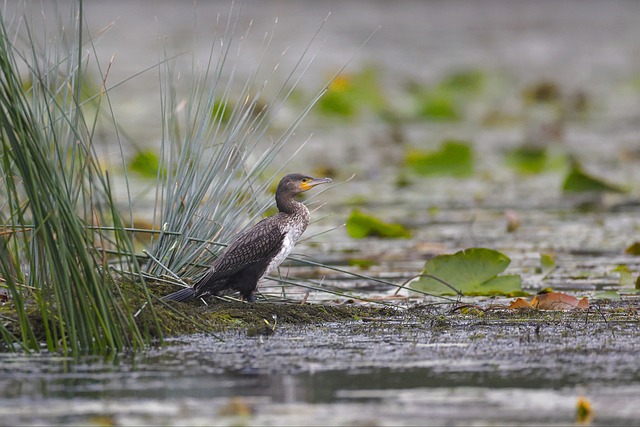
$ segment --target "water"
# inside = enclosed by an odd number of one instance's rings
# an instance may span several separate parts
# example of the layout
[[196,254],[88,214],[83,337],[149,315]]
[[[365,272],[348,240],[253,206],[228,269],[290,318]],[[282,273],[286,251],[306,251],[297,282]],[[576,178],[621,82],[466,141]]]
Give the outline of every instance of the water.
[[[512,260],[509,272],[521,274],[528,289],[546,287],[585,292],[616,287],[620,279],[612,270],[622,263],[637,272],[640,261],[622,252],[637,236],[638,156],[640,95],[633,83],[640,74],[640,3],[620,1],[511,2],[494,0],[480,3],[459,1],[347,2],[244,2],[240,28],[254,20],[247,56],[259,51],[262,32],[270,31],[279,17],[272,44],[278,52],[289,46],[290,52],[281,59],[283,71],[290,67],[329,11],[333,13],[320,40],[327,40],[301,87],[311,93],[356,53],[350,71],[374,63],[391,98],[401,104],[406,81],[434,82],[454,69],[477,68],[500,76],[501,85],[475,106],[470,120],[460,123],[405,123],[403,146],[390,144],[387,126],[369,117],[345,124],[311,116],[294,139],[300,143],[312,132],[315,136],[290,167],[305,170],[323,166],[337,170],[337,182],[355,173],[357,177],[318,198],[328,202],[314,217],[330,211],[333,216],[311,226],[308,236],[343,223],[356,196],[365,201],[365,207],[385,219],[410,225],[415,235],[408,241],[352,241],[341,229],[312,238],[316,245],[301,245],[297,250],[317,260],[346,264],[350,256],[378,261],[366,274],[385,275],[400,283],[421,269],[426,256],[472,246],[488,246],[508,253]],[[635,424],[640,417],[636,402],[640,387],[640,371],[638,367],[637,300],[629,296],[605,322],[596,312],[565,322],[551,316],[528,324],[470,317],[437,323],[421,323],[409,318],[370,323],[360,322],[306,326],[281,325],[273,337],[249,338],[241,330],[224,335],[225,342],[203,335],[175,338],[167,347],[132,356],[68,359],[50,355],[2,355],[0,365],[0,424],[164,424],[367,425],[572,424],[579,396],[585,396],[595,409],[595,424]],[[595,105],[587,120],[568,120],[556,145],[579,156],[591,172],[631,187],[630,195],[596,198],[568,197],[560,191],[563,170],[523,179],[502,165],[502,154],[531,136],[538,117],[505,126],[483,126],[481,116],[497,107],[518,111],[522,88],[532,82],[555,80],[566,93],[584,89]],[[161,38],[165,36],[172,51],[191,50],[194,24],[199,34],[194,46],[199,62],[206,58],[217,13],[226,14],[227,3],[202,2],[195,13],[190,3],[177,7],[174,1],[136,2],[85,1],[85,10],[94,33],[115,19],[113,29],[96,44],[97,54],[105,63],[116,53],[109,79],[116,83],[158,62]],[[480,154],[473,179],[419,179],[399,190],[394,184],[406,147],[433,148],[444,136],[471,139]],[[154,147],[160,137],[157,72],[152,70],[112,90],[117,119],[137,144]],[[540,252],[555,253],[559,268],[544,282],[536,271]],[[290,272],[324,277],[326,285],[355,286],[343,277],[296,267]],[[505,233],[504,210],[515,209],[523,222],[517,233]],[[574,209],[584,200],[597,207],[583,214]],[[359,51],[358,47],[380,24],[380,31]],[[382,295],[395,290],[374,289]]]
[[[8,355],[2,357],[0,386],[0,416],[4,424],[79,424],[108,422],[113,424],[228,425],[242,420],[250,424],[346,424],[465,425],[471,422],[562,424],[573,422],[578,398],[586,395],[596,411],[598,424],[628,423],[640,416],[638,408],[629,404],[640,388],[640,370],[635,362],[638,349],[634,325],[612,322],[609,326],[594,321],[588,329],[543,321],[536,325],[501,322],[455,321],[443,328],[399,319],[364,324],[360,322],[301,327],[283,326],[270,338],[248,338],[240,331],[223,335],[224,343],[211,336],[197,335],[175,339],[168,346],[142,354],[106,360],[94,357],[73,360],[44,355],[31,357]],[[590,338],[595,329],[606,327],[606,348],[600,340]]]

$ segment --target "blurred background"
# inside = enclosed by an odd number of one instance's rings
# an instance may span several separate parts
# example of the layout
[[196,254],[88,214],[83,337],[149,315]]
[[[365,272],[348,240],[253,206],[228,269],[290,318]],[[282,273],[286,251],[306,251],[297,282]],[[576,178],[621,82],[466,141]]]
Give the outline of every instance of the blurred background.
[[[640,101],[640,28],[637,24],[640,4],[632,1],[548,1],[536,2],[493,0],[479,1],[323,1],[303,2],[270,0],[237,2],[215,1],[88,1],[84,5],[90,30],[96,38],[96,55],[104,65],[113,57],[108,79],[113,85],[163,61],[165,45],[168,56],[178,55],[175,74],[205,65],[213,43],[218,43],[230,8],[242,9],[234,34],[243,44],[236,80],[239,85],[260,60],[265,34],[272,38],[263,72],[275,87],[284,80],[318,30],[317,41],[310,50],[318,57],[305,73],[298,91],[287,107],[293,116],[301,107],[295,99],[308,100],[345,64],[350,63],[295,137],[301,143],[313,132],[313,137],[299,158],[300,167],[326,169],[348,176],[371,177],[387,166],[402,167],[409,149],[436,149],[444,138],[468,140],[476,150],[515,148],[525,143],[538,146],[553,143],[564,144],[567,153],[594,152],[590,160],[615,160],[636,148],[640,135],[637,124]],[[152,68],[116,88],[111,94],[119,123],[139,145],[154,146],[159,138],[160,118],[158,70]],[[493,158],[485,166],[482,156],[477,156],[479,170],[496,171]],[[281,63],[273,75],[268,65]],[[608,167],[611,178],[619,177]]]

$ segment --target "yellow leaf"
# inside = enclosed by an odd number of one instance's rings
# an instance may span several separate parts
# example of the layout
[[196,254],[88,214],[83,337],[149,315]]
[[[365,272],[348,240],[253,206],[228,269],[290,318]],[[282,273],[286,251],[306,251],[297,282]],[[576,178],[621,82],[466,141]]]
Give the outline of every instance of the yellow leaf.
[[577,402],[576,415],[576,423],[583,425],[587,425],[591,423],[594,413],[591,407],[591,403],[584,397],[580,397]]

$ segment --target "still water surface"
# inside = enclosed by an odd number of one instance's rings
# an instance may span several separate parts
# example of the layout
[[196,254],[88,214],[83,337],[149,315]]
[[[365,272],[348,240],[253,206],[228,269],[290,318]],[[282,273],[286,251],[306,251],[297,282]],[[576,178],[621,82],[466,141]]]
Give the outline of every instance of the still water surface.
[[[634,423],[640,420],[637,323],[592,324],[599,337],[593,340],[588,329],[559,324],[541,326],[507,325],[491,328],[460,322],[443,335],[429,326],[399,320],[391,326],[360,323],[306,327],[281,326],[272,338],[250,338],[241,333],[227,334],[221,343],[216,337],[200,335],[175,339],[167,347],[136,355],[72,360],[49,355],[1,355],[0,360],[0,424],[267,424],[274,425],[516,424],[573,423],[577,399],[586,395],[596,410],[595,424]],[[279,17],[272,45],[299,52],[330,10],[325,46],[303,87],[317,88],[355,53],[363,40],[381,24],[377,35],[357,54],[352,68],[374,63],[390,91],[401,91],[406,80],[435,81],[450,70],[469,67],[509,74],[515,86],[550,78],[569,90],[586,89],[598,103],[591,121],[568,124],[563,143],[596,172],[616,181],[640,183],[638,164],[616,166],[620,153],[637,150],[640,133],[637,125],[640,96],[627,85],[640,74],[640,2],[527,2],[493,1],[481,2],[315,2],[246,1],[240,27],[253,19],[255,34],[270,30]],[[558,272],[544,286],[591,291],[616,283],[608,272],[619,262],[637,267],[638,262],[619,253],[638,230],[637,206],[632,203],[604,216],[592,212],[576,219],[573,203],[558,192],[560,175],[519,181],[495,166],[500,152],[523,141],[522,128],[478,128],[477,123],[437,124],[413,123],[406,126],[410,143],[449,137],[470,138],[482,148],[478,170],[492,179],[424,181],[426,185],[398,191],[393,184],[398,153],[379,146],[380,123],[364,121],[345,126],[312,118],[299,134],[314,133],[314,138],[292,165],[330,166],[346,177],[356,172],[357,178],[337,189],[324,210],[334,213],[334,223],[342,223],[348,209],[342,202],[354,196],[369,197],[378,215],[410,224],[417,230],[413,241],[362,244],[337,231],[314,239],[322,244],[299,249],[317,260],[339,259],[343,252],[382,259],[368,274],[397,274],[399,280],[421,268],[420,243],[429,242],[443,250],[482,245],[506,251],[513,258],[512,268],[533,288],[541,285],[533,272],[532,254],[552,249],[558,253]],[[202,34],[194,49],[206,57],[210,27],[227,3],[201,2],[195,14],[190,2],[176,8],[176,2],[84,2],[90,27],[96,30],[115,20],[114,28],[95,46],[101,59],[117,54],[110,77],[116,82],[158,62],[159,39],[165,36],[177,51],[192,48],[194,20]],[[112,98],[120,124],[142,145],[154,146],[160,137],[157,77],[151,71],[114,90]],[[520,208],[523,222],[519,235],[505,235],[502,213],[506,208]],[[508,106],[520,90],[486,102]],[[282,58],[284,68],[296,55]],[[259,51],[259,46],[248,43],[246,49]]]

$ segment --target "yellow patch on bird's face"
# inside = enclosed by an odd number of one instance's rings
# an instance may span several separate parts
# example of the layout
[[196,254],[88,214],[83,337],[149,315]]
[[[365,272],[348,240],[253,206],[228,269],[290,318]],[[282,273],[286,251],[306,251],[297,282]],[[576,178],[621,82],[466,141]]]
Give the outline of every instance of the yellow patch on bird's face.
[[306,191],[312,188],[314,186],[309,184],[313,181],[310,179],[304,178],[301,183],[300,186],[300,188],[304,191]]

